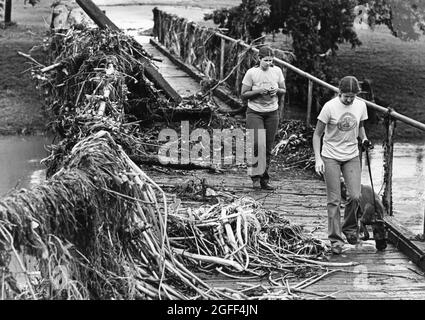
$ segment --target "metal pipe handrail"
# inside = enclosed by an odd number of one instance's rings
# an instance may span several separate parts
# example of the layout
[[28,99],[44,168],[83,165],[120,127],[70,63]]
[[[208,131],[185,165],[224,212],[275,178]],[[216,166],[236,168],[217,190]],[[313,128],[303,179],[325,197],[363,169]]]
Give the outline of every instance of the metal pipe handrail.
[[[366,105],[377,111],[388,114],[393,118],[423,131],[425,131],[425,124],[416,120],[410,118],[404,115],[397,112],[391,108],[387,108],[379,105],[375,103],[359,97],[358,98],[366,103]],[[339,90],[338,88],[298,68],[287,62],[275,57],[274,62],[278,65],[283,66],[295,72],[304,77],[321,85],[337,93]],[[218,37],[231,42],[236,43],[258,54],[259,50],[251,45],[247,44],[241,39],[238,40],[230,37],[223,34],[218,31],[214,31],[213,34]],[[192,21],[191,24],[198,25]]]
[[[425,124],[399,113],[392,109],[381,106],[375,103],[359,97],[359,99],[363,101],[370,107],[378,111],[384,113],[388,113],[392,117],[403,122],[423,131],[425,131]],[[304,77],[309,79],[323,86],[336,92],[340,91],[338,88],[298,68],[287,62],[275,57],[274,60],[275,63],[282,66],[282,65]],[[237,40],[230,37],[222,34],[219,32],[215,32],[215,35],[226,40],[233,42],[237,42],[242,46],[248,49],[250,49],[257,53],[260,51],[256,48],[247,44],[241,40]]]
[[[385,153],[384,156],[386,160],[386,166],[384,166],[384,179],[386,183],[384,194],[382,198],[386,209],[390,216],[392,213],[392,183],[394,139],[394,135],[396,120],[400,121],[425,132],[425,124],[415,120],[397,112],[393,109],[389,107],[384,107],[375,103],[359,97],[360,100],[364,101],[366,105],[377,111],[385,114],[389,117],[389,121],[386,127]],[[310,116],[313,91],[313,84],[314,82],[337,93],[340,92],[338,88],[302,70],[294,66],[288,62],[282,60],[275,57],[274,61],[276,65],[287,68],[308,79],[308,89],[307,118],[306,122],[310,125],[311,115]],[[247,44],[241,39],[237,40],[223,34],[218,31],[212,31],[212,35],[221,38],[220,51],[220,80],[223,80],[224,74],[224,52],[225,42],[229,41],[254,52],[254,53],[258,53],[259,50],[252,45]],[[199,27],[196,23],[191,22],[192,25]],[[237,73],[241,70],[237,67],[236,71]],[[425,231],[425,218],[424,220],[424,233]],[[161,28],[159,26],[159,32],[161,32]],[[236,78],[238,79],[238,74]]]

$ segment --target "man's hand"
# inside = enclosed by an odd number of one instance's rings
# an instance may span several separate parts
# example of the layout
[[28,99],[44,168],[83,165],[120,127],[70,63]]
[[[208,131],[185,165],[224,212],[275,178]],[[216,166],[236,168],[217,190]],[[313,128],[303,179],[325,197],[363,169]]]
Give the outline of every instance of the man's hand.
[[373,146],[371,142],[367,139],[365,139],[364,141],[363,139],[362,146],[364,150],[369,149],[373,149]]
[[278,90],[278,88],[271,87],[268,91],[271,96],[273,96],[277,94]]
[[324,174],[325,170],[324,163],[321,157],[320,158],[316,158],[315,163],[315,169],[316,173],[318,173],[320,175]]

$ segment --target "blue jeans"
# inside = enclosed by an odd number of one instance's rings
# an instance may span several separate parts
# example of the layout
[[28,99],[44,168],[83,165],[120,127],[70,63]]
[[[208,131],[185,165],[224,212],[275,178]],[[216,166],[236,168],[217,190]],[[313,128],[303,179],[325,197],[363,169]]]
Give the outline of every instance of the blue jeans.
[[[262,175],[254,175],[250,177],[254,182],[260,180],[261,184],[269,182],[269,176],[268,171],[270,164],[271,156],[271,152],[273,148],[275,137],[278,129],[279,121],[279,111],[277,110],[270,112],[258,112],[253,110],[248,107],[246,114],[246,129],[265,129],[266,131],[266,169]],[[256,155],[258,151],[258,134],[257,130],[255,131],[254,148]]]
[[[328,231],[328,237],[332,245],[345,243],[342,237],[342,232],[347,237],[351,235],[358,235],[358,211],[360,207],[359,199],[361,190],[361,169],[359,157],[358,156],[347,161],[340,161],[326,157],[322,157],[325,167],[325,178],[327,194]],[[344,221],[341,230],[341,217],[340,213],[341,195],[341,190],[340,181],[341,171],[344,178],[347,190],[347,201],[344,214]]]

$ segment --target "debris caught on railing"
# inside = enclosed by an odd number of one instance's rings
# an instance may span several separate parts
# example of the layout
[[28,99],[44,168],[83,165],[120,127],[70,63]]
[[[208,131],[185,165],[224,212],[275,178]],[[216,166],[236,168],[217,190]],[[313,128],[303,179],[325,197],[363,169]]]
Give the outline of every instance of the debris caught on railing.
[[[200,26],[193,22],[165,12],[156,8],[153,10],[154,16],[154,32],[158,37],[159,41],[171,52],[180,57],[184,62],[197,68],[210,79],[221,80],[225,79],[223,85],[236,92],[241,88],[242,75],[258,61],[257,54],[253,51],[241,45],[241,41],[227,41],[222,48],[222,38],[217,34],[216,30]],[[291,62],[294,60],[294,54],[280,50],[275,50],[276,56],[283,60]],[[252,46],[260,45],[261,41],[253,41]],[[225,57],[223,66],[221,66],[220,56]],[[157,23],[161,20],[161,26]]]
[[312,139],[314,130],[311,126],[306,126],[305,122],[297,120],[284,120],[280,126],[277,136],[276,141],[278,141],[272,151],[273,156],[282,155],[279,159],[279,164],[283,164],[287,168],[297,167],[306,170],[314,169],[314,154],[312,148]]

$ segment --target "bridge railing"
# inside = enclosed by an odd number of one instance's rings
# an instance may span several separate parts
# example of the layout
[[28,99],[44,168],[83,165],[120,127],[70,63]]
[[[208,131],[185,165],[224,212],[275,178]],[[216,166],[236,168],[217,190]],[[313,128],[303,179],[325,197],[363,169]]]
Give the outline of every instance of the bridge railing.
[[[258,49],[243,42],[224,35],[209,28],[203,27],[178,16],[172,15],[155,8],[153,11],[154,17],[154,34],[163,45],[172,53],[178,56],[186,63],[195,67],[208,77],[215,80],[221,81],[237,96],[239,97],[242,80],[245,73],[257,59]],[[291,62],[294,58],[291,54],[281,50],[274,49],[275,56],[281,59]]]
[[[153,10],[154,16],[154,36],[172,53],[178,56],[186,63],[195,67],[204,73],[207,77],[225,82],[234,93],[239,96],[243,74],[251,67],[253,61],[258,53],[258,49],[240,40],[237,40],[205,27],[200,26],[183,18],[166,13],[156,8]],[[396,121],[400,121],[418,129],[425,131],[425,124],[401,114],[392,109],[381,106],[373,102],[360,98],[372,109],[385,114],[385,126],[386,130],[384,141],[384,191],[382,199],[389,215],[393,214],[392,195],[392,183],[394,140],[394,136]],[[285,51],[275,50],[274,62],[285,71],[290,70],[307,79],[308,91],[306,122],[310,125],[313,89],[314,84],[325,87],[337,93],[338,88],[292,65],[293,57]]]

